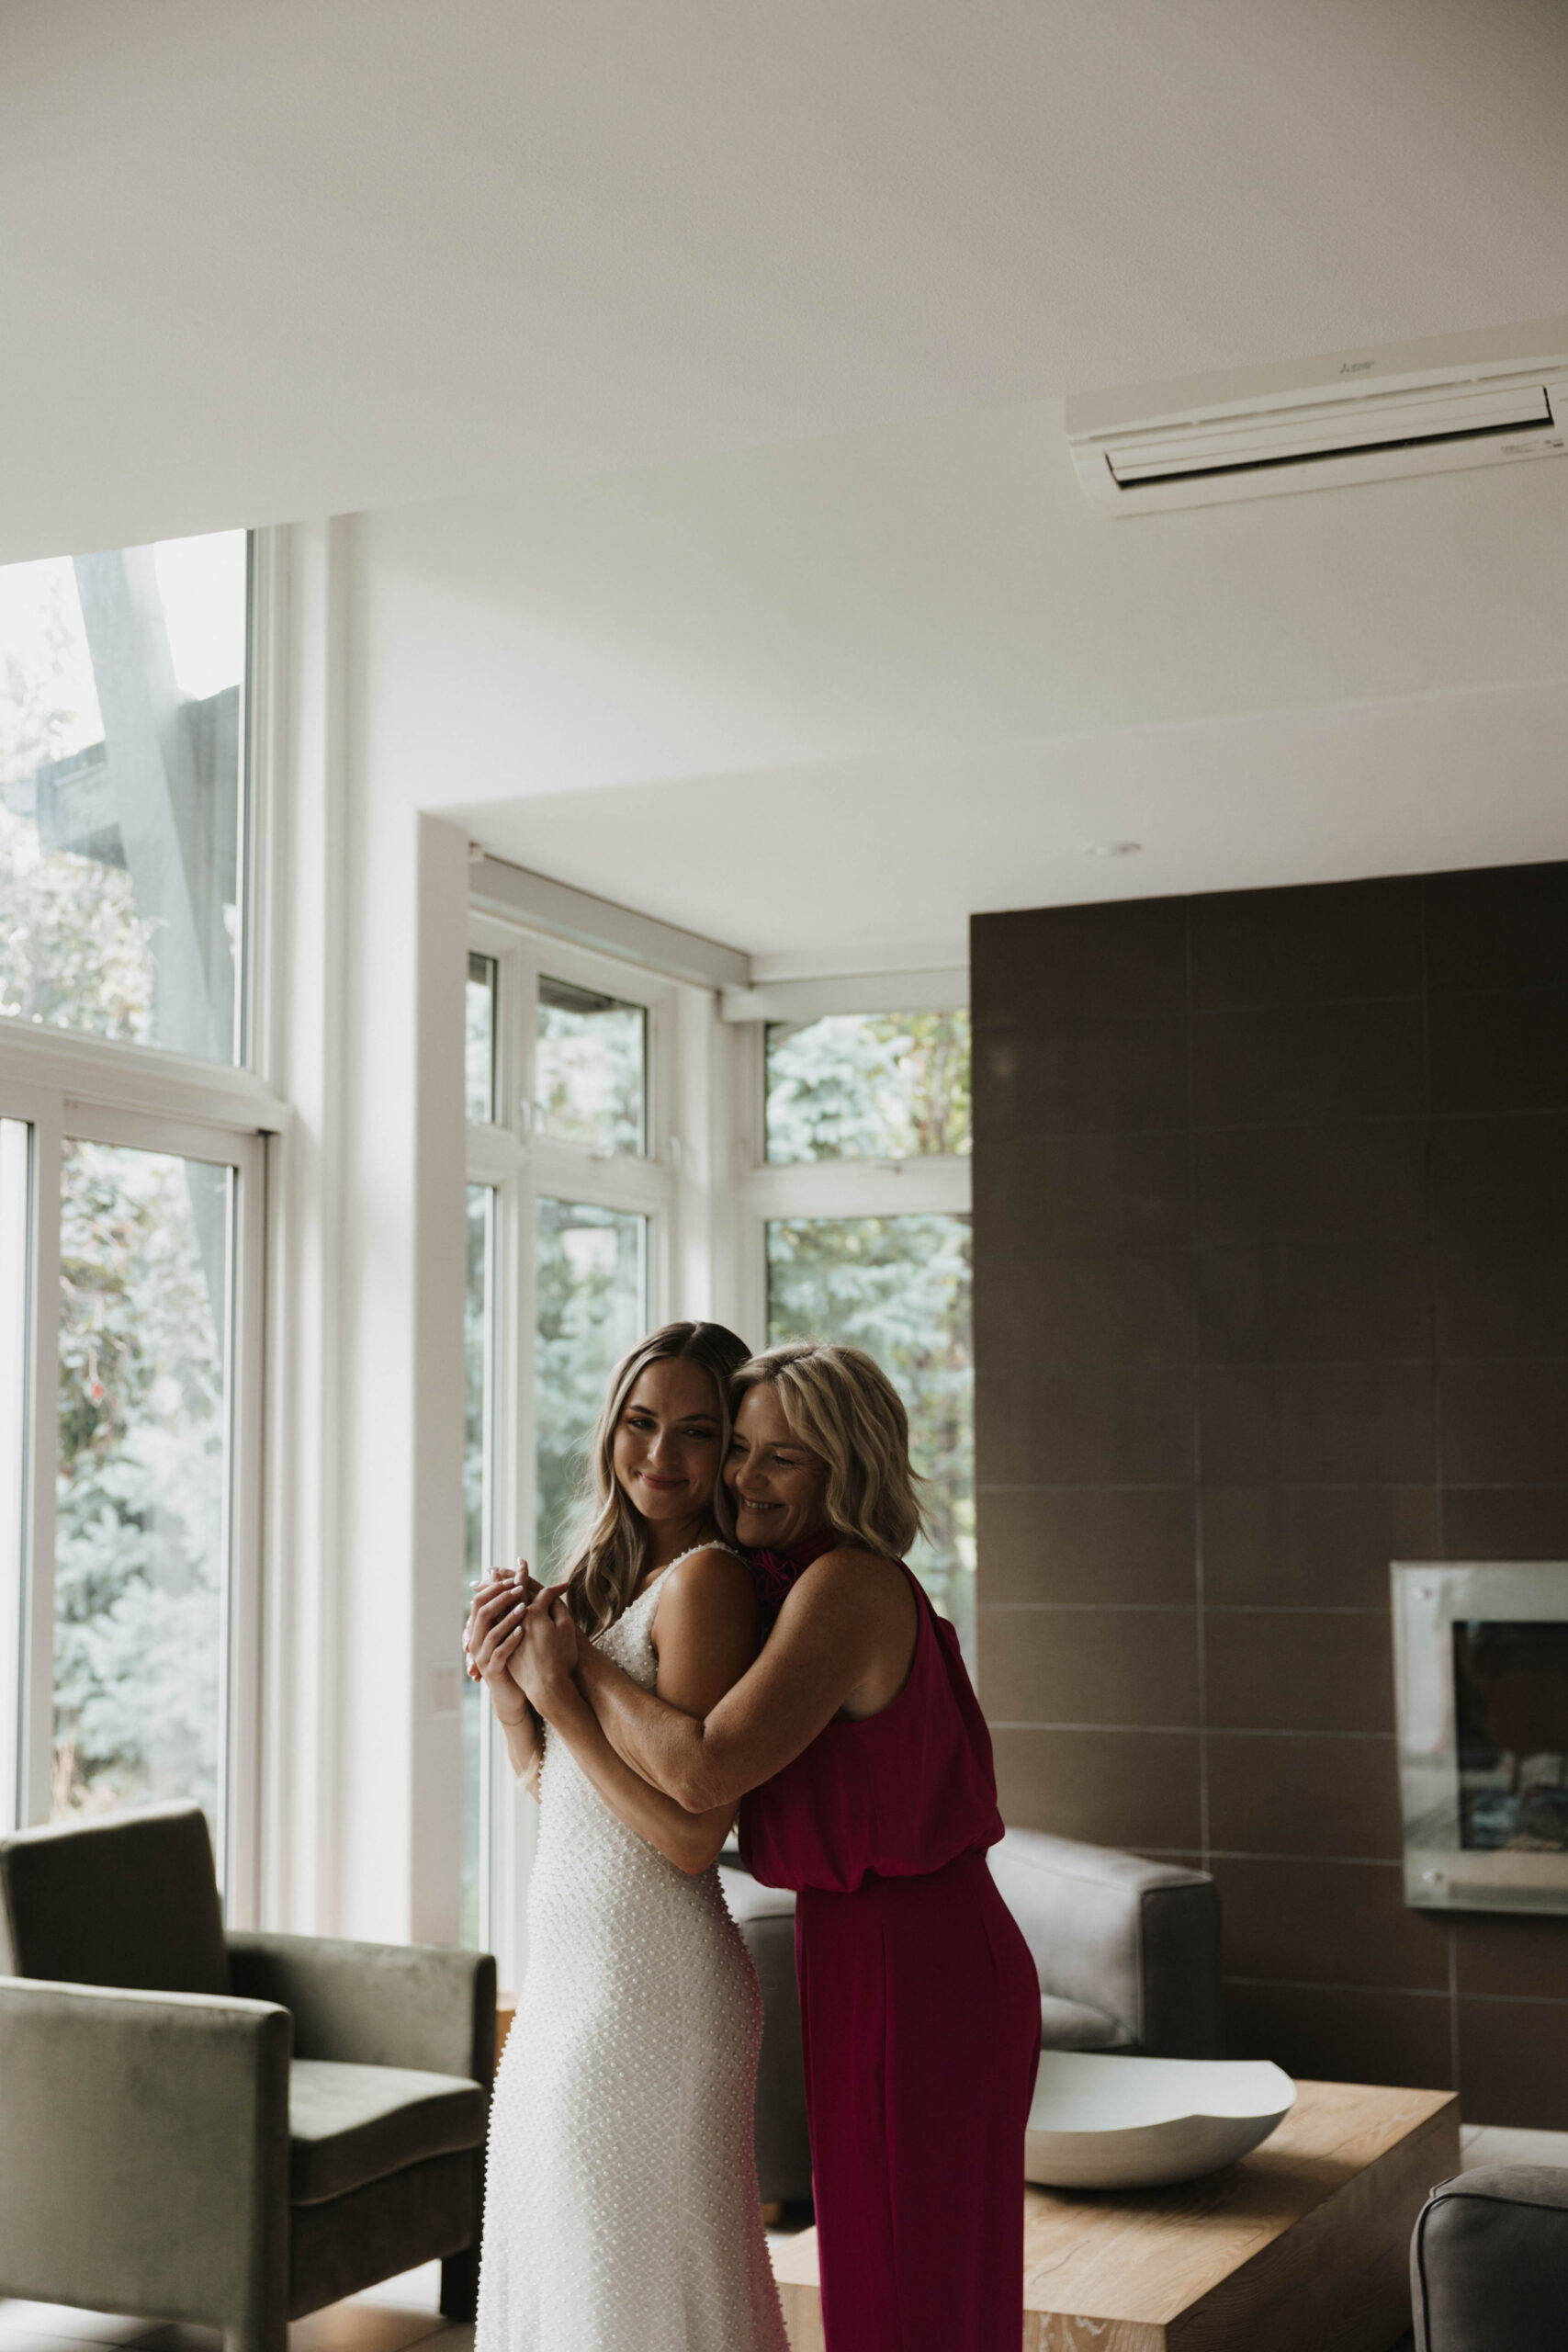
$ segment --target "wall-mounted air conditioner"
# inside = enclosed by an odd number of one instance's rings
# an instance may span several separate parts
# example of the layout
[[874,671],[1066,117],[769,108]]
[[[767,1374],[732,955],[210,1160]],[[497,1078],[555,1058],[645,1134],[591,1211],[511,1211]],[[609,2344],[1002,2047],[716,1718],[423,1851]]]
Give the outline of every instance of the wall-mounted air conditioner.
[[1108,512],[1122,515],[1560,454],[1568,451],[1568,319],[1518,328],[1485,331],[1122,391],[1069,398],[1066,405],[1066,432],[1080,481],[1089,498]]

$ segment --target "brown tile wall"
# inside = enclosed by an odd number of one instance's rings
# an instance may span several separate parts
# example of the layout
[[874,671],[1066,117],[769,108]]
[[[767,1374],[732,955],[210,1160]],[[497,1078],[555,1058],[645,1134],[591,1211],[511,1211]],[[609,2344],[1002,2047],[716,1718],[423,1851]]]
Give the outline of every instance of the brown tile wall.
[[1203,1862],[1220,1880],[1225,1907],[1228,2034],[1237,2054],[1271,2053],[1301,2074],[1460,2086],[1470,2120],[1568,2129],[1568,1921],[1412,1913],[1403,1902],[1387,1587],[1392,1558],[1568,1558],[1568,864],[983,917],[973,926],[980,1674],[1010,1821]]

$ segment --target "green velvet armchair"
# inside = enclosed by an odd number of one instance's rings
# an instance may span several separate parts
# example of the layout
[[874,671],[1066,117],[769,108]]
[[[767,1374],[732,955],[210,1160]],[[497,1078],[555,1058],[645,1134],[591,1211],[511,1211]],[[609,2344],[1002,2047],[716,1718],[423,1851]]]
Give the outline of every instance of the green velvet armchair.
[[443,2312],[471,2318],[477,2291],[485,2140],[495,2045],[495,1962],[478,1953],[224,1931],[206,1820],[195,1805],[166,1805],[0,1839],[0,2294],[223,2328],[233,2352],[285,2352],[288,2321],[412,2267],[441,2258]]

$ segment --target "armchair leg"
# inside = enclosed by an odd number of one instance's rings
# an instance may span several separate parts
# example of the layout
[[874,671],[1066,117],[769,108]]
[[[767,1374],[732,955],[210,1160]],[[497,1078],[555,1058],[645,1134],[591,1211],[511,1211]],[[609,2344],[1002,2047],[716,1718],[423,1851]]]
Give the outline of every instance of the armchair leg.
[[439,2308],[443,2317],[456,2321],[471,2321],[477,2318],[480,2250],[477,2242],[472,2247],[442,2260]]

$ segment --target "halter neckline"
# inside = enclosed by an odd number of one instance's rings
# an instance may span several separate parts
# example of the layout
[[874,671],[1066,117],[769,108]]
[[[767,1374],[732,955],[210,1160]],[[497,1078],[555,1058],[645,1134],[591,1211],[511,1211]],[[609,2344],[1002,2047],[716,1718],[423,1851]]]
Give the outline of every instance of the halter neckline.
[[807,1535],[781,1553],[762,1548],[748,1555],[759,1589],[764,1634],[771,1631],[788,1594],[804,1571],[818,1558],[838,1546],[842,1538],[829,1526]]

